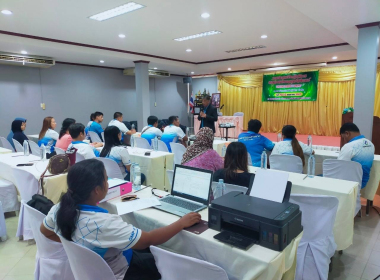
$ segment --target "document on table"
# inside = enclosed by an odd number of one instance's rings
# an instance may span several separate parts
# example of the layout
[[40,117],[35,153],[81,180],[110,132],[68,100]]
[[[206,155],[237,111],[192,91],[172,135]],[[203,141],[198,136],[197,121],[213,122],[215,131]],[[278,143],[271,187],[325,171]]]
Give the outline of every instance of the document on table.
[[118,215],[121,215],[129,213],[143,209],[149,208],[154,206],[161,205],[157,198],[153,197],[151,198],[144,198],[126,202],[121,202],[116,204],[117,210]]
[[289,174],[285,172],[281,172],[272,170],[258,169],[256,173],[250,194],[251,196],[268,200],[277,202],[282,203],[284,196],[288,180]]

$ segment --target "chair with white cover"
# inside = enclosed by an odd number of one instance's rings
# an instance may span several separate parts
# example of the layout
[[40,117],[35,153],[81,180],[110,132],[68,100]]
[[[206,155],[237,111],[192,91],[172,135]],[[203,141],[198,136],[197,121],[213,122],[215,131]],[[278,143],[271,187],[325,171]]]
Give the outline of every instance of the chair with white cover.
[[54,147],[55,150],[57,155],[61,154],[65,154],[65,150],[62,149],[57,147]]
[[7,232],[6,228],[4,212],[2,207],[2,203],[0,200],[0,241],[4,241],[3,242],[7,240]]
[[157,268],[161,275],[162,279],[167,280],[175,280],[179,279],[184,280],[229,280],[228,276],[225,270],[220,267],[205,261],[183,255],[178,254],[170,252],[154,246],[150,246],[151,252],[154,256]]
[[39,146],[38,145],[38,144],[31,140],[28,140],[28,141],[32,154],[36,156],[40,156],[41,155],[40,151],[41,151]]
[[12,146],[10,142],[5,138],[4,137],[0,137],[0,141],[2,145],[2,147],[10,150],[13,152],[15,152],[15,150]]
[[174,164],[181,164],[183,156],[183,155],[186,151],[186,148],[181,144],[170,142],[170,145],[172,153],[174,153]]
[[97,133],[92,131],[89,131],[88,134],[89,135],[92,142],[94,143],[96,142],[100,143],[104,142],[102,141]]
[[112,271],[108,265],[101,256],[87,248],[70,241],[66,240],[64,237],[60,236],[61,241],[64,248],[68,257],[72,271],[76,280],[116,280],[116,278]]
[[[167,152],[169,152],[167,145],[162,141],[160,140],[158,140],[158,151]],[[152,142],[153,144],[153,141]]]
[[[20,204],[18,200],[17,190],[15,185],[11,182],[7,180],[0,178],[0,201],[2,204],[2,206],[4,213],[8,212],[19,211],[20,207]],[[0,164],[1,169],[3,164]]]
[[170,185],[171,188],[172,186],[174,174],[174,170],[169,170],[168,168],[166,171],[168,180]]
[[105,167],[108,178],[115,178],[119,179],[124,180],[124,176],[123,176],[119,166],[114,160],[107,158],[101,157],[97,157],[98,160],[102,161]]
[[61,243],[53,241],[45,237],[40,231],[40,227],[43,221],[46,216],[44,214],[24,203],[25,214],[29,221],[37,247],[37,250],[35,266],[34,279],[43,280],[59,279],[66,280],[75,280],[74,276],[71,270],[70,264],[66,253]]
[[296,280],[313,280],[317,279],[324,280],[328,280],[328,275],[330,260],[334,254],[337,246],[334,239],[333,230],[334,225],[339,202],[336,197],[320,195],[304,195],[292,194],[290,198],[290,202],[298,204],[302,213],[302,217],[303,235],[298,247],[297,254]]
[[16,152],[23,152],[23,147],[17,140],[13,139],[12,140],[15,147]]
[[101,138],[104,140],[100,142],[103,142],[105,141],[104,134],[104,130],[101,134]]
[[80,154],[77,152],[76,155],[76,163],[80,162],[81,161],[85,160],[84,156]]
[[247,154],[248,158],[248,166],[252,166],[252,161],[251,156],[248,152]]
[[236,112],[232,115],[235,116],[244,116],[244,113],[242,112]]
[[337,179],[357,182],[358,184],[356,203],[356,207],[354,215],[355,217],[361,209],[361,204],[360,193],[362,181],[363,171],[361,164],[357,162],[352,161],[348,161],[333,159],[327,159],[323,161],[323,177],[333,178]]
[[299,173],[303,174],[303,164],[301,158],[297,156],[291,155],[286,155],[274,154],[276,155],[271,155],[269,158],[270,164],[270,168],[276,170],[280,170],[290,172]]
[[[31,200],[33,195],[39,193],[39,189],[38,182],[34,175],[27,171],[18,168],[14,168],[13,173],[15,180],[16,186],[19,192],[21,197],[21,201],[26,203]],[[26,240],[33,239],[33,234],[29,224],[29,220],[25,214],[24,204],[21,204],[19,217],[18,228],[16,233],[16,237],[20,237],[23,236],[23,239]]]
[[[230,192],[235,191],[243,192],[245,194],[247,193],[248,189],[249,188],[241,186],[230,184],[226,184],[225,182],[225,189],[224,194],[226,194]],[[212,182],[211,188],[212,188],[213,195],[214,195],[218,182]],[[214,199],[219,198],[214,196]]]
[[147,139],[139,137],[134,137],[134,147],[140,148],[147,149],[151,150],[151,147]]

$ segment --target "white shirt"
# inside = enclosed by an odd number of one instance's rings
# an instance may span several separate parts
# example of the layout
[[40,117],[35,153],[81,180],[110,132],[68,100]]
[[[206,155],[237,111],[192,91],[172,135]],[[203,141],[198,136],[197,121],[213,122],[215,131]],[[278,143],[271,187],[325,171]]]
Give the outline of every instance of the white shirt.
[[[293,150],[291,143],[291,140],[285,139],[283,141],[276,143],[272,151],[272,154],[279,154],[290,155],[294,155]],[[311,155],[312,153],[312,148],[299,141],[299,143],[305,155]]]
[[127,173],[125,166],[127,165],[130,165],[131,163],[130,157],[128,151],[126,147],[118,146],[116,146],[111,149],[110,153],[107,157],[117,162],[124,177],[128,174]]
[[69,145],[67,150],[70,150],[71,147],[73,147],[77,149],[77,153],[81,154],[85,159],[89,159],[97,157],[99,157],[99,152],[92,146],[87,143],[79,141],[74,141]]
[[160,137],[161,137],[163,133],[162,132],[161,130],[155,127],[151,126],[145,126],[142,130],[142,135],[149,134],[154,135],[153,139],[155,136]]
[[41,138],[38,142],[39,147],[40,146],[43,144],[45,145],[47,153],[51,153],[55,150],[54,149],[55,144],[59,137],[59,134],[55,131],[54,130],[49,128],[46,132],[42,139]]
[[59,133],[52,129],[48,129],[46,132],[44,137],[50,138],[54,140],[58,140],[59,136]]
[[166,134],[174,134],[180,138],[178,139],[182,139],[186,135],[182,130],[181,128],[174,125],[170,125],[165,127],[164,132]]
[[[76,229],[72,235],[73,242],[83,246],[99,254],[108,264],[115,275],[116,279],[121,280],[123,279],[128,268],[128,263],[122,251],[130,249],[137,243],[141,236],[141,230],[123,221],[121,217],[117,215],[109,214],[107,210],[101,208],[96,206],[84,205],[79,205],[80,210]],[[60,202],[52,207],[48,214],[43,221],[45,228],[59,235],[60,233],[56,224],[56,217]]]
[[125,134],[125,132],[126,134],[129,130],[124,123],[121,122],[115,119],[114,119],[112,120],[111,120],[108,126],[115,126],[119,128],[121,132]]

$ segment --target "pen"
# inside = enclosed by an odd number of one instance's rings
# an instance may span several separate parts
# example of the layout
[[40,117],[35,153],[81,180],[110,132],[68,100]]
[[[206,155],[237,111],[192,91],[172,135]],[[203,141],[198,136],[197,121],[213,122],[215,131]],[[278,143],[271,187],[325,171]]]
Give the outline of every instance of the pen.
[[309,176],[307,175],[302,179],[304,180]]

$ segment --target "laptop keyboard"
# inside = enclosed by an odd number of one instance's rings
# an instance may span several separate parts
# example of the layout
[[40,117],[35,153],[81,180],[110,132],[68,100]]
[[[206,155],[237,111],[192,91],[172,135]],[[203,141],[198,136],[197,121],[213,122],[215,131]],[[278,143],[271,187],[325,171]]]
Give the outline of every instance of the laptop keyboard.
[[199,205],[189,202],[179,199],[178,199],[174,197],[169,196],[162,198],[160,201],[174,205],[191,211],[195,211],[196,209],[200,208],[200,205]]

